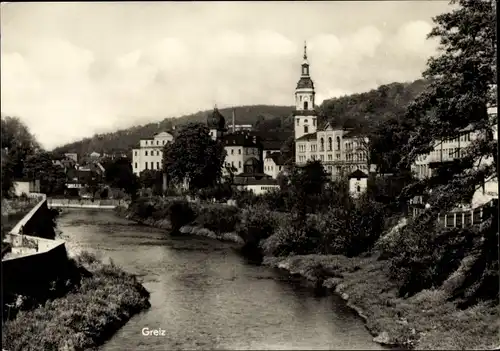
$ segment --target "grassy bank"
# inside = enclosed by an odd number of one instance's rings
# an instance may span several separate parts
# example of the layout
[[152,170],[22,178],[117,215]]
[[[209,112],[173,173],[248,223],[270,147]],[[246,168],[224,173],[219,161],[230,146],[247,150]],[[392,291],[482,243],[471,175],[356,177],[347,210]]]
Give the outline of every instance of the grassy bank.
[[500,322],[497,306],[490,302],[482,302],[465,309],[458,309],[452,301],[447,301],[450,297],[446,290],[446,286],[450,281],[437,288],[424,290],[408,298],[399,297],[398,284],[389,278],[388,265],[386,260],[378,260],[377,255],[349,258],[339,255],[307,255],[282,258],[266,257],[264,261],[266,265],[283,269],[293,274],[297,274],[315,282],[319,279],[325,287],[333,289],[364,319],[367,327],[377,342],[412,349],[492,349],[500,344],[499,338]]
[[92,348],[101,344],[132,317],[135,314],[149,307],[149,294],[133,275],[127,273],[112,264],[104,264],[91,255],[83,253],[75,259],[75,265],[85,272],[80,281],[69,293],[61,297],[49,300],[37,307],[25,310],[20,306],[20,310],[14,318],[4,323],[2,327],[2,347],[10,351],[21,350],[51,350],[55,349],[78,350]]

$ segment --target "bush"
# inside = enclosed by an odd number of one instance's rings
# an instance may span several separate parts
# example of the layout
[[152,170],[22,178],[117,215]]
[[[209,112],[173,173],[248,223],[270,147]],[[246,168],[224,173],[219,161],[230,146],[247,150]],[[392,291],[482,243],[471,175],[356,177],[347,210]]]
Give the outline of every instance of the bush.
[[192,222],[196,217],[196,213],[188,202],[183,200],[182,201],[176,200],[178,201],[174,201],[167,207],[166,212],[168,216],[170,223],[171,223],[172,231],[177,232],[181,227],[186,225]]
[[459,266],[465,255],[469,253],[478,237],[472,230],[456,228],[447,229],[436,226],[433,214],[424,214],[411,222],[402,230],[401,235],[397,236],[390,262],[390,273],[392,278],[400,283],[399,296],[411,296],[420,291],[441,285]]
[[275,233],[262,243],[262,248],[265,255],[274,256],[304,255],[316,253],[319,241],[321,240],[321,233],[312,225],[312,221],[308,220],[304,225],[298,225],[296,222],[294,225],[280,226]]
[[251,206],[242,211],[240,224],[237,230],[237,234],[243,239],[246,244],[258,245],[261,240],[266,239],[276,230],[279,223],[275,213],[271,212],[267,207],[261,205],[259,206]]
[[207,204],[201,208],[199,213],[195,220],[195,224],[203,227],[218,233],[231,232],[235,230],[240,220],[239,211],[240,211],[237,207],[218,204]]

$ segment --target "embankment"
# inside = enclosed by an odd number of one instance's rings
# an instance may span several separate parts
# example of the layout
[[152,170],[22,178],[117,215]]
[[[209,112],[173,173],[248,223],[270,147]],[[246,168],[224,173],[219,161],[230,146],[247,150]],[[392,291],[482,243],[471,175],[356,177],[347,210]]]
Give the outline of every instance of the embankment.
[[408,349],[492,349],[498,345],[498,310],[485,303],[481,303],[468,309],[460,310],[453,303],[448,301],[445,291],[440,288],[425,290],[409,298],[398,297],[397,285],[388,278],[387,263],[376,256],[349,258],[343,256],[321,255],[307,255],[282,258],[268,257],[264,258],[264,265],[281,269],[292,275],[298,275],[317,285],[321,285],[334,291],[341,296],[352,309],[356,311],[365,322],[367,328],[374,337],[374,341],[383,344]]
[[131,275],[112,265],[106,265],[96,260],[92,255],[82,254],[73,261],[76,269],[81,273],[79,282],[72,287],[70,292],[63,296],[48,301],[33,308],[23,306],[23,297],[19,298],[17,306],[20,310],[13,319],[3,324],[2,331],[2,346],[9,351],[24,350],[81,350],[94,348],[103,343],[135,314],[150,307],[149,294],[135,276]]
[[104,265],[91,256],[85,254],[76,260],[68,259],[64,240],[55,240],[55,211],[48,208],[46,199],[44,198],[21,219],[5,237],[5,242],[11,247],[11,251],[2,260],[3,283],[2,288],[2,306],[3,310],[2,343],[9,350],[40,350],[55,349],[78,350],[94,347],[102,342],[125,323],[131,316],[149,306],[149,294],[133,275],[127,273],[112,265]]

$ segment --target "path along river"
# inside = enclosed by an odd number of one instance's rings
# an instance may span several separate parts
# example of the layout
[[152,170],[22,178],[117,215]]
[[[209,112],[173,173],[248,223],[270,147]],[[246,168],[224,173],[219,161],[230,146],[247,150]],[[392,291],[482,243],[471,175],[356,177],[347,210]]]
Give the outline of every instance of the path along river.
[[[235,245],[204,238],[184,237],[171,237],[164,231],[139,225],[118,217],[112,211],[71,209],[64,212],[58,220],[62,238],[67,240],[67,247],[71,254],[84,250],[95,253],[105,261],[109,259],[126,270],[140,276],[146,288],[151,294],[151,309],[135,316],[104,345],[100,350],[113,350],[258,349],[384,349],[373,341],[359,317],[348,309],[340,298],[333,296],[317,296],[310,290],[289,281],[281,274],[268,268],[249,264],[235,251]],[[164,336],[142,336],[143,328],[166,330]]]

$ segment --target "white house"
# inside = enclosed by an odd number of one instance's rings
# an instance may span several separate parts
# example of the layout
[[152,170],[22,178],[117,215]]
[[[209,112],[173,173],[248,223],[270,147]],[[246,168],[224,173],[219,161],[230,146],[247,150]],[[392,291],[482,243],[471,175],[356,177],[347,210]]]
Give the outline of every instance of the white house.
[[280,173],[284,171],[284,169],[286,161],[284,156],[279,152],[275,152],[267,155],[264,160],[264,173],[270,176],[274,179],[276,179]]
[[355,171],[348,175],[349,187],[349,192],[352,197],[356,198],[366,191],[368,184],[368,175],[358,169],[358,170]]
[[144,139],[140,140],[139,148],[132,150],[132,168],[134,174],[139,175],[144,170],[150,169],[151,170],[162,170],[163,149],[166,144],[173,142],[174,136],[168,132],[160,132],[151,139]]

